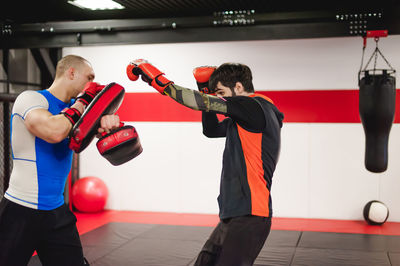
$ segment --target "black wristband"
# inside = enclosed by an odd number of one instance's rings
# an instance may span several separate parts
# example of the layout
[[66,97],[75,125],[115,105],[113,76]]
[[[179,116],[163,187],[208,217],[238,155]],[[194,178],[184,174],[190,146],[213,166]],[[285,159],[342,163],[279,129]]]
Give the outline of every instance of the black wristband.
[[80,95],[76,98],[77,101],[81,101],[84,105],[88,106],[93,99],[94,97],[95,96],[88,93],[84,93]]
[[62,114],[70,121],[72,125],[76,125],[75,124],[79,119],[81,117],[81,113],[75,108],[65,108],[59,113]]
[[208,83],[209,83],[208,81],[201,83],[196,81],[196,83],[200,92],[207,94],[211,94],[211,92],[208,87]]

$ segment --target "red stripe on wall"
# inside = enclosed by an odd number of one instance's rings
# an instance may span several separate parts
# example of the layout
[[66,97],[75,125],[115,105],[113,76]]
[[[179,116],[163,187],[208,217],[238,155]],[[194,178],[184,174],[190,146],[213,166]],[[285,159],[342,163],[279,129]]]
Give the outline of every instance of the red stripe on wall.
[[[313,91],[259,91],[258,93],[265,95],[272,99],[277,107],[284,113],[285,117],[284,122],[319,123],[360,123],[359,112],[358,108],[359,102],[358,98],[359,94],[359,90],[321,90]],[[158,93],[126,93],[124,100],[118,112],[122,121],[174,122],[196,122],[201,121],[201,112],[192,110],[175,102],[173,99]],[[400,123],[400,101],[396,101],[395,123]],[[399,99],[400,93],[398,89],[395,96]]]
[[167,96],[164,96],[158,93],[126,93],[123,101],[117,113],[122,121],[134,121],[175,122],[173,121],[182,122],[201,121],[201,112],[190,109],[177,103],[171,98]]
[[275,104],[285,115],[284,122],[290,122],[335,123],[360,123],[358,107],[359,102],[358,97],[358,90],[342,90],[338,91],[280,91],[260,92],[271,98]]

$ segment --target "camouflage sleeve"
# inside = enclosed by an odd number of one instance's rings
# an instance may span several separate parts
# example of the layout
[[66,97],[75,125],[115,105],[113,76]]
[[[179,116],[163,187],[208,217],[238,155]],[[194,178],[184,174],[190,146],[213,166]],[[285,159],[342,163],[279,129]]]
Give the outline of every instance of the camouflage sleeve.
[[175,84],[170,84],[164,91],[164,93],[179,103],[191,109],[196,110],[210,112],[210,111],[222,114],[227,114],[227,107],[226,100],[212,95],[202,93],[198,91],[182,87]]

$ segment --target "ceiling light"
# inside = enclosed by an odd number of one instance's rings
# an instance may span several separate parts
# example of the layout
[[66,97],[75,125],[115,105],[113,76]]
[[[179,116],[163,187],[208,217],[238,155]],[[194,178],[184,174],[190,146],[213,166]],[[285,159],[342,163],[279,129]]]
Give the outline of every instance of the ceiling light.
[[95,10],[100,10],[119,9],[124,9],[125,7],[118,3],[112,0],[71,0],[67,2],[69,3],[76,6],[80,8]]

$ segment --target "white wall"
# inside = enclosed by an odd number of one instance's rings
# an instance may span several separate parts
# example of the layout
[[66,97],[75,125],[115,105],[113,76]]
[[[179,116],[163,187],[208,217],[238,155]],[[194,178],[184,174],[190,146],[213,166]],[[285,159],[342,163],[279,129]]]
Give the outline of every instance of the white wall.
[[[200,43],[159,44],[93,47],[80,47],[64,48],[63,54],[80,54],[91,62],[96,73],[96,81],[103,83],[116,82],[124,86],[128,92],[154,92],[142,81],[132,82],[126,77],[125,68],[131,59],[145,58],[165,72],[168,78],[183,86],[197,88],[191,72],[194,67],[202,65],[219,65],[225,62],[240,62],[249,65],[253,72],[256,90],[298,90],[357,89],[357,73],[360,67],[362,42],[361,37],[338,38]],[[387,172],[377,174],[369,172],[364,168],[364,136],[362,125],[358,123],[285,123],[282,132],[282,144],[281,157],[276,170],[272,188],[274,215],[280,217],[320,218],[335,219],[362,219],[362,209],[369,200],[382,200],[390,209],[389,221],[400,221],[400,151],[400,126],[396,123],[392,128],[389,145],[389,163]],[[175,122],[171,123],[131,122],[138,130],[144,149],[143,154],[122,166],[112,166],[98,154],[94,141],[81,155],[81,176],[98,176],[106,182],[111,193],[106,207],[110,209],[194,213],[218,213],[216,198],[218,194],[224,139],[208,139],[202,135],[200,123]],[[379,47],[394,68],[400,69],[400,35],[381,39]],[[369,38],[365,61],[370,56],[375,44]]]

